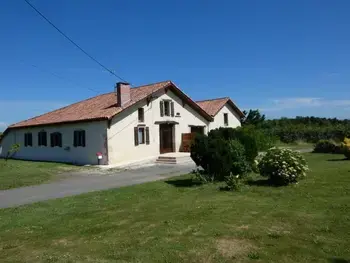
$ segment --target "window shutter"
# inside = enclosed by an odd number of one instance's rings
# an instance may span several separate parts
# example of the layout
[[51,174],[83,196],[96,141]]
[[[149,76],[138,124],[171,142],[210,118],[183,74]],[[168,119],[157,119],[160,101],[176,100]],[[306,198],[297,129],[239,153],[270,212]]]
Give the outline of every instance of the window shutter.
[[136,147],[138,144],[138,127],[134,127],[134,141]]
[[58,143],[59,145],[57,146],[62,147],[62,134],[60,133],[58,133]]
[[174,117],[174,103],[172,100],[171,105],[171,116]]
[[150,143],[149,128],[150,127],[146,127],[146,144],[149,145]]
[[51,147],[54,147],[54,134],[51,133],[50,135]]
[[164,115],[164,102],[162,101],[160,101],[160,116],[163,117]]
[[39,131],[38,136],[38,146],[41,146],[41,134]]
[[26,148],[27,144],[27,135],[25,132],[24,137],[24,145]]
[[42,145],[47,146],[47,133],[45,132],[43,132]]
[[29,136],[29,145],[32,146],[33,146],[32,139],[32,133],[30,133]]
[[81,130],[82,136],[82,146],[85,147],[86,141],[85,130],[83,130],[82,132]]
[[75,147],[77,147],[77,133],[79,132],[75,131],[74,132],[73,145]]

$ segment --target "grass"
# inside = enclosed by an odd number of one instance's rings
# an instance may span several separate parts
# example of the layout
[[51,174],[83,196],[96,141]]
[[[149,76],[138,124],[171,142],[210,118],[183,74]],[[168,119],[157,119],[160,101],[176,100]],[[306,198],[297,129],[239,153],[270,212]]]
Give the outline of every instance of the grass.
[[11,159],[7,161],[0,159],[0,190],[20,187],[39,184],[46,182],[54,178],[55,175],[61,172],[66,172],[79,169],[78,167],[71,165],[59,163],[47,162],[38,162],[15,160]]
[[171,262],[349,262],[350,258],[350,161],[342,161],[343,157],[339,155],[315,154],[306,154],[311,170],[308,176],[298,184],[285,187],[272,187],[262,183],[263,178],[255,178],[255,183],[246,186],[239,192],[219,191],[220,184],[210,185],[198,185],[188,176],[179,177],[166,181],[160,181],[44,202],[21,207],[0,210],[0,262]]
[[315,144],[313,143],[309,143],[302,141],[298,141],[293,143],[288,143],[278,142],[276,143],[276,147],[280,147],[287,148],[295,150],[313,149]]

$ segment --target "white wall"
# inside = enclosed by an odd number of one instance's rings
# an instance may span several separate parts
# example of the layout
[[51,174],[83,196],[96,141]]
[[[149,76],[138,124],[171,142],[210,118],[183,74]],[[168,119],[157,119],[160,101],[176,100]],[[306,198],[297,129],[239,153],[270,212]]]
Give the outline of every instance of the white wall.
[[[208,121],[204,119],[201,115],[194,110],[188,105],[183,106],[182,100],[170,91],[166,92],[162,91],[155,96],[159,97],[153,100],[147,107],[146,100],[140,102],[128,109],[115,116],[112,120],[110,128],[108,131],[108,141],[109,163],[114,164],[130,162],[159,156],[160,152],[159,129],[159,125],[154,123],[157,121],[175,121],[180,124],[175,124],[175,149],[178,153],[181,145],[181,137],[182,133],[189,133],[191,130],[189,125],[205,126],[205,132],[207,132]],[[134,127],[138,125],[138,113],[137,109],[142,106],[144,109],[145,120],[144,124],[149,127],[150,135],[150,145],[143,144],[136,146],[134,144]],[[174,101],[174,107],[175,115],[180,112],[180,117],[160,116],[160,100],[164,99],[170,99]]]
[[[106,143],[107,131],[107,121],[96,121],[92,122],[88,122],[71,124],[66,124],[16,129],[10,130],[1,141],[2,152],[0,154],[1,157],[5,157],[12,144],[16,143],[20,143],[20,151],[16,153],[15,158],[31,160],[56,161],[61,162],[67,162],[79,164],[97,164],[96,153],[101,151],[106,157],[107,151]],[[86,147],[73,147],[74,131],[79,129],[85,130],[86,135]],[[62,135],[62,147],[50,147],[50,133],[54,132],[60,132]],[[45,130],[47,133],[47,146],[38,146],[38,134],[41,130]],[[33,146],[24,147],[24,134],[28,132],[32,132]],[[71,149],[64,149],[68,147]]]
[[[209,126],[209,130],[211,130],[222,127],[228,127],[235,128],[241,126],[241,124],[239,116],[232,108],[232,107],[227,104],[225,104],[223,108],[215,115],[214,120],[213,122],[210,122]],[[228,126],[225,126],[224,121],[224,113],[227,113],[228,115]]]

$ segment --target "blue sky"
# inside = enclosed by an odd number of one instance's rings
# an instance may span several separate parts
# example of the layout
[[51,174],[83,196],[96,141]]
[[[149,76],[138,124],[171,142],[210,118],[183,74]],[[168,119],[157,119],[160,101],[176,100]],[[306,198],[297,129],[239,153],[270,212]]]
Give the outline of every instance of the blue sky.
[[[129,81],[135,86],[170,79],[195,100],[217,97],[230,96],[242,109],[259,108],[270,118],[285,116],[310,115],[345,118],[350,117],[350,15],[350,1],[297,0],[273,1],[269,0],[215,1],[184,0],[174,1],[106,1],[62,0],[58,1],[30,0],[34,5],[62,30],[101,62]],[[3,0],[0,9],[0,108],[0,131],[7,125],[98,94],[112,91],[117,79],[93,62],[64,38],[41,18],[22,0]]]

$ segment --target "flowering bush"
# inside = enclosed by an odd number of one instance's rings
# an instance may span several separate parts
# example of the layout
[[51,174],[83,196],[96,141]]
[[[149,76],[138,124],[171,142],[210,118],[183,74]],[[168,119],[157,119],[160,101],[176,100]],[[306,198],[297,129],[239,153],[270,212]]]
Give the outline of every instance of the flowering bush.
[[341,145],[342,152],[345,156],[346,157],[349,159],[350,159],[350,140],[349,138],[345,138],[342,144]]
[[264,176],[269,177],[272,183],[280,185],[285,185],[291,183],[297,182],[301,178],[305,176],[308,169],[306,162],[302,155],[298,152],[288,149],[270,148],[267,152],[260,160],[258,164],[258,169],[261,175]]

